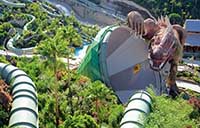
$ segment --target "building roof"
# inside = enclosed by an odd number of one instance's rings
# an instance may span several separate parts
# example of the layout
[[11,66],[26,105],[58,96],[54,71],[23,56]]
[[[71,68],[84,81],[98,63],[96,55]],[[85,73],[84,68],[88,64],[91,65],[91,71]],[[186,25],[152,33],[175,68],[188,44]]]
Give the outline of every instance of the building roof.
[[200,32],[200,20],[191,19],[187,19],[185,23],[185,27],[188,32]]
[[200,32],[199,34],[195,33],[196,34],[188,34],[186,41],[186,45],[195,46],[200,46]]

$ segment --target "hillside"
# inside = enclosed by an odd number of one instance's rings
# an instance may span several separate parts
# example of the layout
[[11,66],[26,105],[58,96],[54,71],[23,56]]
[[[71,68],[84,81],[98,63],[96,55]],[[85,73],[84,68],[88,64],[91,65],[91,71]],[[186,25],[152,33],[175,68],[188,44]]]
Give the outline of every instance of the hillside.
[[172,23],[174,23],[183,24],[186,19],[200,19],[200,9],[199,11],[200,5],[200,1],[198,0],[144,0],[99,0],[89,0],[94,3],[101,6],[106,7],[114,8],[116,12],[120,13],[125,16],[126,16],[128,12],[132,10],[136,10],[140,12],[145,17],[149,17],[147,10],[156,18],[162,15],[164,16],[167,15],[170,17]]
[[133,1],[149,10],[155,17],[157,17],[161,15],[168,15],[170,18],[172,23],[174,23],[183,24],[186,19],[200,19],[200,9],[199,11],[200,5],[200,1],[198,0],[161,0],[163,1],[157,0],[149,0],[145,1],[141,0],[131,0],[129,1]]

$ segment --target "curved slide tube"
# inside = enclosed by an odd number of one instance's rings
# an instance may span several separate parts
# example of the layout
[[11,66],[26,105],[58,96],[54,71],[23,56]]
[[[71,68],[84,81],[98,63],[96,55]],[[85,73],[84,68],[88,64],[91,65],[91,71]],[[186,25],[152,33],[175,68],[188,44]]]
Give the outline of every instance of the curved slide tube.
[[35,16],[29,14],[25,14],[32,19],[31,20],[31,21],[28,22],[23,28],[24,32],[25,31],[29,30],[27,29],[30,24],[36,19]]
[[[32,55],[34,51],[35,47],[25,48],[17,48],[13,46],[15,45],[13,45],[20,37],[21,36],[19,32],[16,35],[7,42],[5,47],[9,50],[18,55]],[[51,12],[46,9],[47,7],[50,11],[51,9],[54,13],[56,11],[55,9],[49,6],[42,3],[39,3],[44,11],[48,13],[51,17],[59,17],[63,16],[60,14],[56,14]],[[5,5],[17,7],[21,7],[21,8],[26,6],[26,4],[22,3],[13,3],[6,0],[0,0],[0,2],[2,1]],[[26,24],[23,28],[23,30],[27,31],[28,30],[28,26],[35,20],[35,16],[29,14],[25,14],[32,19],[27,23]],[[90,38],[85,35],[81,34],[86,38],[91,40],[88,41],[92,42],[93,39]],[[31,0],[27,0],[29,1],[25,1],[28,2],[34,2]],[[83,41],[86,41],[84,38]],[[44,2],[48,2],[48,3],[50,2],[46,1]],[[22,6],[19,6],[20,5]]]
[[26,5],[23,3],[15,3],[5,0],[0,0],[0,2],[1,2],[6,5],[19,8],[24,8]]
[[[56,11],[56,10],[49,6],[42,3],[39,3],[44,11],[48,13],[49,16],[54,17],[62,17],[62,15],[61,14],[51,13]],[[52,11],[52,12],[49,11],[45,8],[47,8]]]
[[124,115],[122,119],[120,124],[120,128],[142,128],[144,123],[145,117],[150,113],[151,107],[151,103],[152,101],[150,95],[145,91],[140,91],[138,92],[137,92],[131,97],[125,110]]
[[[13,45],[16,41],[17,40],[19,39],[21,35],[18,33],[6,43],[6,49],[7,49],[18,55],[22,55],[24,54],[29,55],[33,54],[33,52],[35,48],[36,47],[26,48],[20,48],[22,49],[14,47]],[[0,0],[0,2],[1,2],[6,5],[9,6],[17,7],[22,8],[23,8],[27,5],[23,3],[16,3],[10,2],[6,0]],[[52,13],[46,9],[47,8],[51,10],[54,11],[56,10],[52,8],[47,5],[40,3],[40,4],[44,11],[48,13],[50,16],[55,17],[59,17],[63,15],[61,15]],[[25,30],[26,31],[28,27],[35,19],[35,17],[33,15],[27,14],[26,15],[31,18],[31,22],[30,20],[23,28],[23,30]],[[32,2],[33,1],[29,0],[28,2]],[[45,6],[46,8],[44,8]]]
[[[18,55],[27,54],[33,54],[34,49],[35,47],[28,48],[24,48],[18,49],[20,48],[16,48],[12,45],[16,42],[15,41],[19,39],[21,35],[18,33],[14,36],[14,37],[9,40],[6,45],[6,48],[11,51]],[[35,19],[36,18],[32,15],[28,14],[25,14],[29,17],[31,17],[31,21],[26,24],[23,28],[23,30],[25,30],[26,31],[28,27]]]
[[11,85],[12,89],[12,93],[13,99],[12,108],[10,114],[9,127],[17,127],[34,128],[38,128],[38,104],[36,88],[34,84],[30,78],[28,77],[26,73],[19,69],[11,65],[0,63],[0,72],[2,77],[5,81],[6,83]]

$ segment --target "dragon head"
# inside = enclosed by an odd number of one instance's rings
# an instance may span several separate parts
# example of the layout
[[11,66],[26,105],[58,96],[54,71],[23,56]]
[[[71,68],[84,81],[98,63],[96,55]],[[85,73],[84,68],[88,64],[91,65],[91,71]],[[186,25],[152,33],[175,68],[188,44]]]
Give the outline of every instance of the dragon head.
[[165,18],[161,17],[161,19],[159,18],[157,22],[158,26],[159,26],[159,30],[157,32],[153,37],[150,42],[149,50],[149,54],[148,57],[150,61],[150,66],[155,70],[161,70],[168,61],[171,60],[176,49],[176,43],[177,39],[176,39],[174,34],[172,25],[171,25],[168,17],[166,16]]

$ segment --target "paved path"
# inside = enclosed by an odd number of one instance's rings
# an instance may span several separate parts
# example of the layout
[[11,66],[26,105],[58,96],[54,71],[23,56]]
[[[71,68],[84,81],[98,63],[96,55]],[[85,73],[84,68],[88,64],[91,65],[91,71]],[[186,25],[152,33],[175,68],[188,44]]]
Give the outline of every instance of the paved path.
[[177,80],[176,83],[178,87],[183,87],[181,88],[188,89],[194,91],[198,93],[200,93],[200,85],[192,83],[187,81],[181,80]]
[[[42,58],[42,57],[43,56],[34,54],[28,55],[26,54],[18,55],[9,51],[0,50],[0,55],[9,56],[20,57],[33,58],[34,56],[38,56]],[[69,60],[70,68],[71,69],[76,69],[80,64],[83,58],[83,56],[75,56],[74,58]],[[68,63],[68,62],[67,58],[60,58],[64,63]]]
[[200,66],[200,61],[195,60],[183,59],[184,62],[188,65],[193,67],[197,67]]

